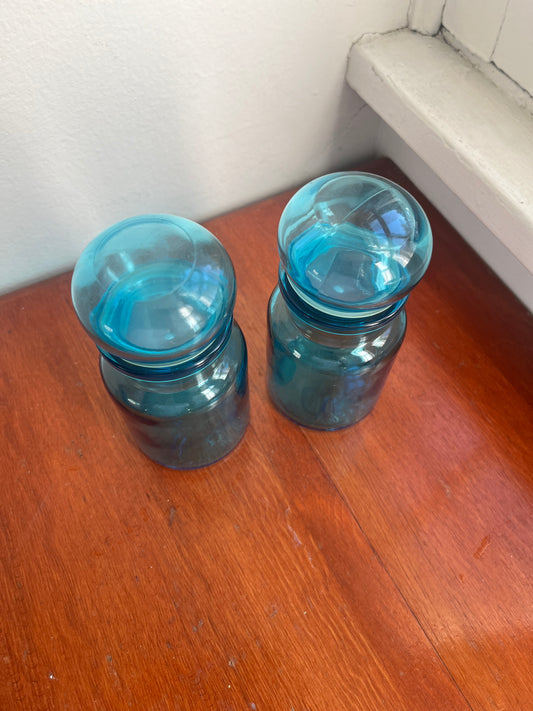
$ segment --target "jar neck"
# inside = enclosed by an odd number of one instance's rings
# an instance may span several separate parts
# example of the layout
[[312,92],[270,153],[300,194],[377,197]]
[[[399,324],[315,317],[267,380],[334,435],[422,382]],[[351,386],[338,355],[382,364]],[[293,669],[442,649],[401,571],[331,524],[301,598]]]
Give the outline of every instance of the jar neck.
[[226,346],[231,336],[233,325],[233,315],[224,324],[212,340],[198,351],[182,359],[170,361],[155,361],[149,362],[131,361],[110,353],[96,345],[103,358],[116,368],[125,374],[145,380],[166,380],[173,377],[184,377],[207,366],[219,356]]
[[407,296],[383,309],[366,312],[349,312],[345,315],[340,316],[334,311],[326,307],[324,310],[316,308],[309,300],[303,299],[300,292],[295,287],[284,270],[280,269],[278,283],[281,294],[291,312],[298,318],[314,327],[336,333],[344,334],[361,332],[379,328],[395,318],[403,309],[407,300]]

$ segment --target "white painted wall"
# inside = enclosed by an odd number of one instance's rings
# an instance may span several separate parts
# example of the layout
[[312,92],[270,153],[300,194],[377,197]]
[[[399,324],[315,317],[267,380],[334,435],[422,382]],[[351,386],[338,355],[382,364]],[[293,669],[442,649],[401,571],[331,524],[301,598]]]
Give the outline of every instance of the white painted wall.
[[153,211],[170,212],[201,221],[372,154],[378,120],[345,83],[346,62],[351,43],[364,33],[388,31],[406,24],[409,0],[218,0],[153,0],[53,0],[3,0],[0,9],[2,68],[0,75],[0,191],[1,197],[0,292],[71,267],[88,240],[112,223],[133,214]]

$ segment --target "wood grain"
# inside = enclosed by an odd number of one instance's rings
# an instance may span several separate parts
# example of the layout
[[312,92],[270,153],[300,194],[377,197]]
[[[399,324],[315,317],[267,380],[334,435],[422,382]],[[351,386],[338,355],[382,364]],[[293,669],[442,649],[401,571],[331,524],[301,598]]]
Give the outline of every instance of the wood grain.
[[250,357],[251,423],[243,442],[229,457],[211,467],[190,472],[169,471],[145,458],[131,442],[99,379],[96,349],[78,324],[70,303],[68,274],[0,298],[0,400],[2,497],[0,501],[0,709],[22,709],[201,709],[277,711],[378,710],[532,710],[531,660],[533,656],[531,402],[532,321],[530,316],[389,161],[377,161],[369,168],[405,184],[424,202],[435,232],[435,254],[430,270],[408,303],[408,334],[375,412],[356,427],[330,434],[306,430],[285,419],[269,404],[265,384],[266,303],[277,278],[276,229],[289,192],[207,223],[228,249],[236,267],[238,286],[236,316],[246,336]]

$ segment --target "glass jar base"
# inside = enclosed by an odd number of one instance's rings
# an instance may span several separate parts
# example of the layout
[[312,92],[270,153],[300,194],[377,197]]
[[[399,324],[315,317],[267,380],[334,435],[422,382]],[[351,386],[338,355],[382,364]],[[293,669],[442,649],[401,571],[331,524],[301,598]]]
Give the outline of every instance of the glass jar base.
[[371,406],[361,410],[355,415],[349,419],[331,416],[327,416],[324,412],[319,416],[304,412],[302,410],[296,411],[284,406],[283,402],[277,397],[273,389],[269,383],[268,390],[270,399],[274,406],[286,417],[297,424],[313,430],[324,431],[335,431],[349,428],[359,423],[369,415],[374,410],[375,402]]
[[127,426],[134,443],[149,459],[166,467],[177,470],[186,470],[206,467],[228,456],[237,446],[244,436],[249,420],[249,399],[247,388],[243,396],[229,398],[223,406],[204,413],[198,413],[166,422],[153,420],[129,412],[125,413]]
[[219,450],[216,454],[211,453],[211,456],[204,459],[191,460],[187,461],[177,457],[173,451],[170,455],[160,451],[156,452],[144,449],[137,441],[136,444],[139,450],[149,459],[157,464],[176,471],[187,471],[205,468],[223,460],[235,451],[243,440],[246,430],[245,426],[240,436],[223,450]]

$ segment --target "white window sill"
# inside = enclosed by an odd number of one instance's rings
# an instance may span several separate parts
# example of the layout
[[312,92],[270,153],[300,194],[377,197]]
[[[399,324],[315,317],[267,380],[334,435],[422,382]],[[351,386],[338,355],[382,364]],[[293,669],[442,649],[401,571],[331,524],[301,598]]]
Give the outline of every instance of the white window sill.
[[[352,47],[347,74],[348,83],[385,121],[520,263],[530,281],[513,290],[532,309],[533,302],[533,116],[511,99],[485,76],[439,37],[428,37],[409,30],[403,30],[387,34],[365,37]],[[512,288],[511,279],[498,269],[498,259],[483,251],[483,244],[474,247]]]

